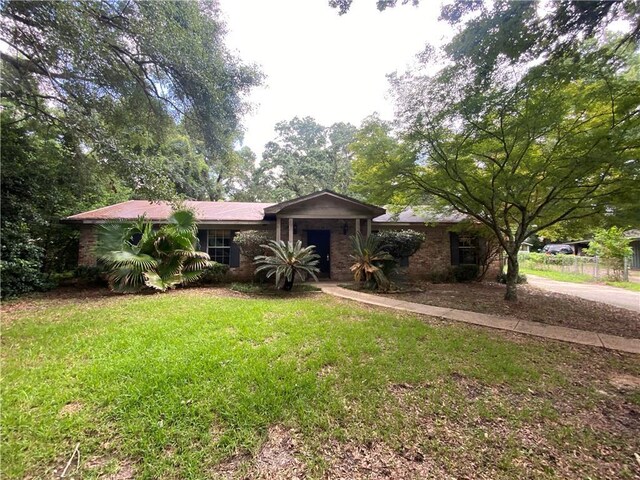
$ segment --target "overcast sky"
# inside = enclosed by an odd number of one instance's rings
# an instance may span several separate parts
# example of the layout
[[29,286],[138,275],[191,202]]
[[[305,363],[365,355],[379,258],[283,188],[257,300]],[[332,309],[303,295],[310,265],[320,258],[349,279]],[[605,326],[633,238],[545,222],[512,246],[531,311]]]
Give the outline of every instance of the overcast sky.
[[451,27],[438,20],[440,1],[424,1],[417,7],[406,5],[380,12],[375,7],[375,0],[355,0],[349,12],[342,16],[328,6],[328,0],[220,0],[220,7],[229,30],[227,44],[244,62],[258,63],[266,77],[264,86],[254,90],[249,99],[254,105],[254,112],[246,116],[243,122],[246,130],[244,142],[260,156],[265,143],[275,138],[274,127],[277,122],[291,119],[295,116],[311,116],[324,126],[340,121],[350,122],[358,126],[363,118],[376,111],[384,118],[392,118],[393,106],[387,95],[388,85],[385,74],[404,70],[427,43],[438,44],[451,33]]

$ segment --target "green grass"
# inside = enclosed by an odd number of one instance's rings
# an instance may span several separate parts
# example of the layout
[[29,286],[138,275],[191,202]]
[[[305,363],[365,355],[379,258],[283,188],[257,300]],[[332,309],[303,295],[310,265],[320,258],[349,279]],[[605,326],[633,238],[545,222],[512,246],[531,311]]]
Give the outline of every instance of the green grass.
[[593,281],[593,276],[581,274],[562,272],[550,270],[538,270],[526,268],[520,268],[520,273],[525,274],[531,274],[550,279],[560,281],[575,283],[589,283]]
[[[550,279],[560,281],[574,283],[596,283],[594,279],[591,275],[555,271],[551,270],[538,270],[526,268],[520,268],[520,272],[524,274],[531,274]],[[621,282],[603,281],[607,285],[634,291],[640,291],[640,283],[634,282]]]
[[[495,421],[516,433],[528,425],[560,418],[550,401],[570,395],[575,405],[589,408],[602,385],[586,385],[583,376],[578,384],[570,376],[588,364],[590,374],[597,369],[600,355],[554,343],[510,341],[495,333],[458,325],[430,325],[422,319],[362,308],[317,294],[291,299],[252,299],[224,298],[186,291],[163,295],[136,296],[47,305],[4,316],[2,360],[2,478],[51,478],[53,468],[64,464],[78,442],[83,459],[102,458],[105,472],[126,461],[135,466],[136,478],[209,478],[217,463],[237,452],[258,453],[269,427],[278,423],[301,432],[305,447],[304,460],[311,478],[321,477],[329,466],[322,453],[327,442],[383,442],[397,451],[411,444],[430,454],[454,473],[469,464],[461,455],[496,468],[492,478],[513,478],[525,475],[531,463],[543,462],[521,449],[519,443],[485,427]],[[626,457],[638,442],[606,432],[598,439]],[[640,372],[638,359],[605,354],[602,367]],[[583,427],[563,422],[563,445],[568,458],[581,441],[569,437]],[[389,386],[414,385],[406,397],[398,397]],[[462,441],[446,441],[452,424],[461,429]],[[424,418],[436,418],[431,434],[425,433]],[[86,468],[81,478],[98,478],[99,470]],[[467,384],[481,389],[480,397],[468,397]],[[597,459],[589,468],[599,469]]]
[[611,282],[607,281],[606,284],[612,286],[622,288],[633,291],[638,292],[640,292],[640,283],[636,282]]
[[291,293],[312,292],[320,292],[321,288],[309,283],[295,283],[291,292],[290,292],[285,292],[276,288],[273,284],[269,283],[234,282],[228,287],[234,291],[241,293],[252,294],[274,295],[286,297],[291,295]]

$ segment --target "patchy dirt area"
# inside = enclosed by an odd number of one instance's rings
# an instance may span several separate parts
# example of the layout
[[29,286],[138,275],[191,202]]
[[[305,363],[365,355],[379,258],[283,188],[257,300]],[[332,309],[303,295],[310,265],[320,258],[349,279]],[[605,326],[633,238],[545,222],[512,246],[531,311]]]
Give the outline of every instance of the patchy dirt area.
[[307,478],[305,473],[306,465],[297,457],[300,453],[299,447],[300,443],[300,434],[281,425],[274,425],[269,429],[267,438],[254,459],[246,452],[237,454],[220,463],[212,472],[213,477],[223,479],[245,478],[271,480],[293,480]]
[[[329,480],[437,479],[442,480],[464,479],[487,480],[519,478],[612,479],[640,479],[640,465],[634,454],[640,446],[637,434],[640,429],[640,405],[630,397],[640,384],[640,377],[630,374],[615,374],[610,378],[602,377],[597,358],[593,366],[599,373],[595,374],[589,365],[579,372],[572,368],[573,381],[571,388],[515,390],[505,385],[484,383],[456,372],[431,382],[389,384],[388,389],[401,411],[394,409],[393,416],[402,415],[407,429],[393,435],[389,443],[374,433],[369,441],[357,441],[353,438],[329,439],[311,448],[300,433],[279,425],[272,426],[265,441],[253,457],[247,452],[232,457],[218,465],[212,473],[214,478],[270,479],[294,479],[321,478]],[[321,458],[320,469],[311,469],[302,461],[306,458]],[[588,402],[581,402],[592,384],[597,385],[596,396]]]
[[505,286],[494,283],[484,282],[482,283],[435,284],[420,284],[421,292],[389,294],[379,294],[384,297],[437,306],[505,316],[548,324],[640,339],[640,314],[624,309],[571,296],[544,291],[522,284],[518,289],[519,300],[515,302],[508,302],[503,299]]
[[246,294],[233,291],[225,286],[216,285],[209,287],[197,287],[181,288],[163,293],[151,291],[129,294],[114,293],[105,287],[86,288],[72,287],[60,287],[50,291],[29,294],[19,298],[3,301],[0,305],[3,322],[11,320],[11,314],[26,311],[36,311],[56,306],[87,304],[93,306],[139,297],[146,297],[154,295],[172,295],[179,296],[183,295],[196,296],[249,298]]

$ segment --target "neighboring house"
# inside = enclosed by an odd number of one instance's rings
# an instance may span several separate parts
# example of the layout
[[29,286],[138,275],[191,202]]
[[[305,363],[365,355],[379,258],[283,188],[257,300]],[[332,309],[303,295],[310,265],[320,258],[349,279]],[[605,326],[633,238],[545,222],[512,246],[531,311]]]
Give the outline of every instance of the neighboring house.
[[530,252],[530,248],[532,247],[532,244],[528,242],[523,242],[520,247],[520,251],[523,252]]
[[[195,210],[198,223],[198,237],[201,250],[208,252],[212,260],[229,265],[231,275],[236,278],[251,278],[254,268],[250,260],[240,255],[239,249],[233,241],[235,233],[242,230],[265,230],[273,237],[286,241],[301,240],[304,245],[315,245],[320,258],[319,266],[322,276],[337,280],[351,279],[350,265],[352,266],[350,237],[358,231],[363,235],[387,229],[412,229],[426,233],[426,240],[418,252],[411,258],[407,271],[410,276],[415,277],[446,271],[453,265],[477,262],[483,242],[472,236],[450,232],[451,227],[463,220],[465,216],[459,215],[426,217],[407,210],[396,215],[388,214],[384,208],[364,203],[349,197],[325,190],[280,203],[209,202],[201,201],[186,201],[185,205]],[[96,226],[106,221],[121,220],[133,220],[144,214],[151,221],[160,224],[166,221],[172,210],[170,203],[133,200],[68,217],[62,222],[79,225],[80,231],[79,265],[95,265]]]
[[625,232],[625,236],[631,240],[630,245],[632,249],[631,266],[632,269],[640,269],[640,229],[634,229]]

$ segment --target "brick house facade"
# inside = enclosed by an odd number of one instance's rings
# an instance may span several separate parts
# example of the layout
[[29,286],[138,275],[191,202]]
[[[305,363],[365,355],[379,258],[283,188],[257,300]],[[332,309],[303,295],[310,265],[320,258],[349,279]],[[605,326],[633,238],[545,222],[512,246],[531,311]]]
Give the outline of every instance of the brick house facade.
[[[324,277],[334,280],[347,280],[351,278],[350,238],[357,230],[363,235],[389,229],[411,229],[425,233],[426,241],[410,259],[405,272],[414,279],[432,274],[445,272],[460,261],[461,256],[457,251],[457,236],[449,230],[464,219],[461,215],[438,216],[419,214],[409,210],[393,215],[382,209],[330,191],[321,191],[289,201],[276,204],[232,202],[184,202],[196,212],[200,248],[209,253],[212,259],[230,265],[230,277],[238,279],[250,279],[255,267],[249,259],[241,255],[233,240],[234,233],[244,230],[264,230],[272,237],[287,241],[302,241],[304,246],[313,244],[322,258],[321,267]],[[96,264],[95,247],[97,238],[96,226],[111,220],[133,220],[143,214],[151,221],[160,224],[170,215],[171,207],[168,203],[152,203],[144,201],[129,201],[65,218],[63,222],[77,224],[80,230],[79,265],[91,266]]]

